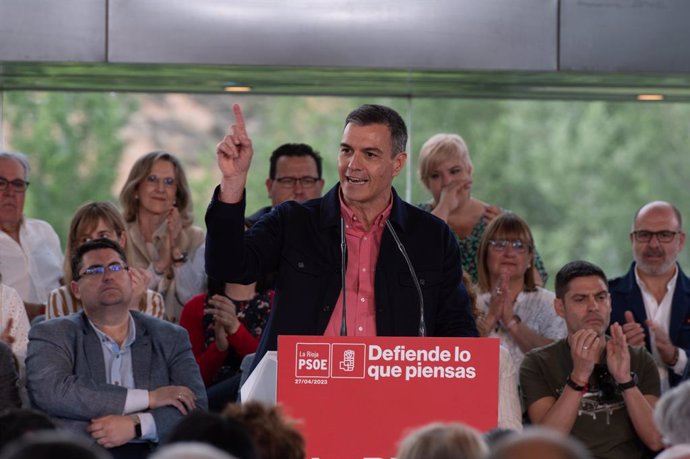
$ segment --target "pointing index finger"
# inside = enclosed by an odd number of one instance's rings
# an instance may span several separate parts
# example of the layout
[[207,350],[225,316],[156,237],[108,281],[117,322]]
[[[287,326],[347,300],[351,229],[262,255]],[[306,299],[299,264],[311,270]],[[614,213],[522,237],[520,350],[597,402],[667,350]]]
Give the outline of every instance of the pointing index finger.
[[245,132],[245,123],[243,115],[241,108],[239,104],[234,104],[233,106],[233,110],[235,117],[237,126],[241,132]]

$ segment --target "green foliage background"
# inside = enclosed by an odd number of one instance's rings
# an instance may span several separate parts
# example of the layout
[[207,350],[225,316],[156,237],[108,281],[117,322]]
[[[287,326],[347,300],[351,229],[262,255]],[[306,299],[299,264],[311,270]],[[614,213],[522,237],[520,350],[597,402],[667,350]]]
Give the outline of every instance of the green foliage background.
[[[599,102],[430,99],[400,99],[255,96],[208,96],[187,96],[210,112],[216,124],[208,131],[200,132],[176,118],[166,122],[165,128],[180,135],[150,134],[157,147],[179,155],[187,167],[193,191],[197,224],[203,226],[203,213],[217,179],[214,150],[232,119],[231,103],[241,103],[256,150],[247,190],[249,211],[269,204],[264,183],[268,172],[268,156],[277,145],[287,142],[304,142],[313,145],[324,156],[324,173],[327,189],[337,181],[336,156],[345,114],[362,103],[384,103],[398,110],[408,122],[411,149],[406,172],[396,179],[396,188],[414,204],[430,198],[417,179],[416,155],[425,139],[438,132],[458,132],[468,143],[474,165],[474,195],[479,199],[517,212],[529,221],[552,279],[559,266],[578,257],[600,264],[611,277],[625,271],[631,259],[628,237],[632,216],[639,205],[660,198],[674,203],[689,217],[687,181],[690,171],[687,151],[690,139],[690,106],[677,104],[609,103]],[[142,122],[141,98],[157,96],[132,94],[11,92],[4,95],[4,148],[23,151],[30,155],[34,169],[27,198],[26,215],[44,219],[53,224],[63,241],[73,210],[85,200],[116,199],[115,186],[124,143],[122,132],[126,126]],[[180,145],[179,135],[189,136],[192,147]],[[687,267],[688,257],[684,252],[680,263]]]

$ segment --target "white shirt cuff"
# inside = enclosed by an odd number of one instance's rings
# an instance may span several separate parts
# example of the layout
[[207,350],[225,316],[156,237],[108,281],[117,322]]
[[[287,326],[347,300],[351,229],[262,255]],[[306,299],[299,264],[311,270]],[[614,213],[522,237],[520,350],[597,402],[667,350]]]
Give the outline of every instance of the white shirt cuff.
[[679,356],[678,360],[676,364],[673,368],[674,373],[679,374],[677,375],[682,375],[684,371],[688,361],[688,357],[685,350],[683,348],[679,348]]
[[149,391],[141,389],[128,389],[127,394],[124,410],[123,414],[129,414],[136,413],[147,410],[149,406]]
[[158,442],[159,440],[157,433],[157,428],[152,414],[147,412],[148,413],[138,413],[139,418],[141,423],[142,435],[141,439],[150,441],[154,442]]

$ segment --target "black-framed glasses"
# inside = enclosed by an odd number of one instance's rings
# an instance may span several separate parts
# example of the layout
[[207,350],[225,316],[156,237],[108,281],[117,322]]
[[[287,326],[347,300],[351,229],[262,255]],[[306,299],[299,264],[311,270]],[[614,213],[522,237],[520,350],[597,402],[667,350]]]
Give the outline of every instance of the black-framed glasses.
[[287,176],[274,179],[283,187],[293,187],[299,183],[305,188],[309,188],[314,186],[320,179],[317,177],[310,176],[298,177],[293,177]]
[[510,240],[502,239],[500,240],[489,240],[489,247],[496,251],[501,252],[506,250],[509,246],[516,252],[521,253],[525,252],[531,247],[523,241],[519,239]]
[[29,182],[24,180],[19,179],[11,180],[11,181],[4,177],[0,177],[0,191],[5,191],[9,187],[14,191],[20,193],[24,193],[27,189],[29,185]]
[[634,237],[637,242],[649,242],[652,238],[652,237],[656,236],[659,242],[666,243],[670,242],[674,239],[677,234],[681,233],[681,231],[664,230],[660,231],[655,231],[639,230],[637,231],[633,231],[632,233]]
[[171,177],[166,177],[160,178],[154,174],[152,174],[146,177],[146,181],[150,184],[154,185],[158,185],[161,181],[165,187],[171,187],[175,186],[175,178]]
[[127,265],[118,262],[114,262],[107,266],[99,265],[94,265],[87,268],[81,273],[80,273],[76,279],[77,280],[85,277],[90,278],[94,278],[103,275],[105,272],[107,270],[113,273],[118,273],[126,271],[129,269]]

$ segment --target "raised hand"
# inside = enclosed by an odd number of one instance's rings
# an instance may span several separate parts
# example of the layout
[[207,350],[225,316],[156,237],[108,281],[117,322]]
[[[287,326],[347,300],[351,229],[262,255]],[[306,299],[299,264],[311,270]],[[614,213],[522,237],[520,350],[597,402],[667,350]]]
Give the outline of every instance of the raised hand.
[[651,331],[653,338],[653,343],[656,347],[662,360],[667,366],[674,362],[676,350],[666,330],[651,320],[647,320],[645,323]]
[[149,271],[142,268],[130,267],[129,270],[132,281],[132,299],[130,305],[130,309],[138,310],[139,305],[142,297],[145,294],[151,280],[151,275]]
[[645,333],[644,329],[641,324],[637,323],[634,318],[633,312],[628,310],[624,312],[625,322],[622,326],[622,331],[626,338],[627,344],[634,346],[645,346]]
[[484,218],[486,219],[488,225],[493,219],[502,214],[502,212],[500,208],[496,206],[490,205],[486,205],[488,206],[485,206]]
[[604,343],[604,337],[599,335],[595,331],[588,329],[580,329],[568,338],[569,343],[571,350],[571,355],[573,362],[573,368],[572,375],[576,383],[586,383],[589,379],[596,363],[598,362],[601,350]]
[[611,339],[606,344],[607,354],[606,358],[607,362],[607,366],[610,373],[618,383],[624,383],[630,381],[630,356],[625,334],[623,332],[620,324],[615,323],[610,326]]
[[468,201],[469,197],[469,190],[471,189],[472,181],[471,179],[467,180],[449,182],[441,191],[439,201],[436,205],[432,213],[445,221],[447,221],[450,214]]
[[224,178],[229,178],[244,174],[248,171],[253,153],[252,143],[246,131],[245,122],[240,106],[235,104],[233,110],[235,117],[235,123],[230,126],[229,132],[217,146],[217,156],[219,168]]
[[196,400],[197,398],[193,391],[185,386],[163,386],[149,392],[149,408],[153,409],[165,406],[172,406],[176,408],[184,415],[185,415],[196,407]]

